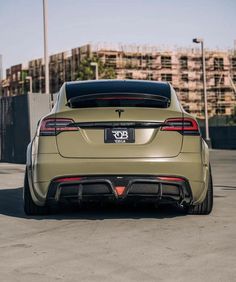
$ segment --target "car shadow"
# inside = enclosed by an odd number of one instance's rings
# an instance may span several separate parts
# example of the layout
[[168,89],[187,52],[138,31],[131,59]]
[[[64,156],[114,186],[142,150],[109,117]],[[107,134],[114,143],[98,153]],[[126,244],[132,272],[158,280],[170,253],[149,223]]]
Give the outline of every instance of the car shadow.
[[102,206],[98,204],[90,205],[85,205],[82,207],[68,205],[53,209],[50,215],[38,216],[26,216],[23,209],[22,188],[21,186],[20,188],[0,189],[0,214],[13,217],[22,218],[29,218],[39,220],[49,219],[56,220],[72,219],[83,220],[94,220],[117,219],[159,219],[172,218],[177,217],[186,216],[186,213],[180,208],[173,206],[168,205],[156,207],[150,204],[133,206],[129,205],[114,205],[116,204],[104,205]]

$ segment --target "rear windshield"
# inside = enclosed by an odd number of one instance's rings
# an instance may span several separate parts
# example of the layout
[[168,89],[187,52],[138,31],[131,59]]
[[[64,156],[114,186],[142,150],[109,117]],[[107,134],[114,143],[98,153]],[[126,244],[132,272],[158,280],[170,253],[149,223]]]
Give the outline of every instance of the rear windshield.
[[67,105],[73,108],[80,108],[103,107],[136,107],[167,108],[170,104],[170,100],[171,96],[170,87],[168,84],[164,83],[128,81],[97,81],[99,82],[71,83],[66,84],[66,91]]

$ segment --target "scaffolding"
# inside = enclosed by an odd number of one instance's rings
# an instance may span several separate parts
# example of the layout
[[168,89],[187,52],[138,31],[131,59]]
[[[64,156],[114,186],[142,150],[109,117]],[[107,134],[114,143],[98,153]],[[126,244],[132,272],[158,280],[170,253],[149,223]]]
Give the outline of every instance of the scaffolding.
[[[203,89],[202,80],[202,60],[200,48],[172,48],[164,45],[160,46],[129,44],[120,44],[99,43],[95,44],[89,44],[50,56],[49,68],[50,72],[50,93],[56,93],[64,82],[77,79],[80,62],[87,58],[95,57],[100,59],[106,66],[114,68],[117,79],[139,79],[170,82],[176,90],[184,108],[191,113],[200,118],[204,117]],[[236,84],[236,46],[234,50],[205,50],[206,57],[207,89],[209,108],[209,116],[218,115],[229,115],[233,113],[235,105],[235,89],[232,85]],[[43,93],[45,91],[44,74],[44,66],[42,58],[28,62],[28,71],[33,80],[33,92]],[[15,70],[13,66],[9,71],[7,78],[11,87]]]

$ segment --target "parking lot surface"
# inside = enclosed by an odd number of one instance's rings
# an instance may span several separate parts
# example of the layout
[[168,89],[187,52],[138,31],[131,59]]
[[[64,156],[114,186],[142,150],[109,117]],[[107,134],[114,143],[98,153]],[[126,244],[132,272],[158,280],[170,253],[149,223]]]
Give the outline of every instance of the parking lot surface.
[[134,281],[236,281],[236,151],[220,151],[212,150],[211,154],[214,188],[214,208],[212,214],[208,216],[198,216],[186,215],[175,208],[166,207],[157,209],[153,207],[86,207],[81,210],[72,211],[67,209],[45,217],[25,217],[22,206],[22,188],[24,173],[24,166],[20,165],[0,163],[0,281],[7,281]]

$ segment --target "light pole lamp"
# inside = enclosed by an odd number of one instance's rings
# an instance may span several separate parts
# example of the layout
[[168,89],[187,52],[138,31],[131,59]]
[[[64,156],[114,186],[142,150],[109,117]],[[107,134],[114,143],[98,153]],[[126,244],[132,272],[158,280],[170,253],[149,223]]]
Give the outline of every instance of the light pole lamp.
[[203,83],[204,99],[204,103],[205,121],[205,135],[206,141],[209,146],[211,146],[211,143],[209,135],[209,130],[208,113],[207,95],[206,86],[206,75],[205,58],[204,41],[202,38],[194,38],[193,41],[194,43],[201,44],[202,64],[202,71],[203,77],[202,79]]
[[96,62],[91,62],[90,65],[95,67],[95,79],[98,80],[99,79],[98,70],[98,63]]
[[32,93],[33,91],[33,87],[32,83],[33,85],[32,81],[32,77],[31,76],[27,76],[25,77],[28,81],[29,79],[30,87],[30,91],[27,93]]

